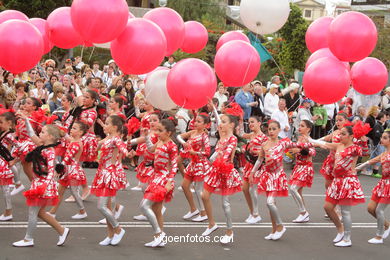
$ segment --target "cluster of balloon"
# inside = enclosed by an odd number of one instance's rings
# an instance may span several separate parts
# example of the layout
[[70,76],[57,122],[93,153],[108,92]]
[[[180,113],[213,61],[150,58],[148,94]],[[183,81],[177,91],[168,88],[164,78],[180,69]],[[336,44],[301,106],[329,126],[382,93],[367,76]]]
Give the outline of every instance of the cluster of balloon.
[[[351,83],[358,92],[369,95],[377,93],[385,86],[388,76],[385,65],[380,61],[376,59],[367,57],[375,48],[377,40],[377,32],[376,27],[372,20],[367,16],[361,13],[352,11],[343,13],[335,18],[327,17],[319,18],[310,25],[306,33],[306,44],[309,50],[313,53],[308,60],[306,64],[306,70],[304,76],[304,84],[305,94],[310,95],[310,98],[319,103],[327,104],[336,102],[346,94]],[[337,67],[340,77],[333,75],[335,63],[340,63]],[[350,69],[349,62],[356,62]],[[341,68],[343,64],[345,70],[341,74]],[[333,64],[328,60],[333,59]],[[319,62],[325,63],[319,66]],[[346,75],[345,71],[350,72]]]

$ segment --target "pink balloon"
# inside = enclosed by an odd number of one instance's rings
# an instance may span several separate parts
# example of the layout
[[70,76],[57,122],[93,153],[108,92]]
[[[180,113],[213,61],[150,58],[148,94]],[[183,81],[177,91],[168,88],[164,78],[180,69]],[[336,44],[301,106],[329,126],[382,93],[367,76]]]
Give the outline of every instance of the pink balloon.
[[315,61],[308,67],[304,74],[303,81],[304,92],[306,96],[318,103],[323,104],[329,104],[334,103],[343,98],[346,94],[349,88],[351,80],[349,72],[341,62],[337,60],[332,58],[326,57],[327,58],[322,58]]
[[31,24],[32,24],[39,30],[42,36],[44,45],[44,54],[50,52],[54,45],[50,42],[46,25],[47,24],[46,20],[45,20],[41,18],[32,18],[29,20]]
[[104,43],[112,41],[119,36],[126,27],[129,16],[129,8],[125,0],[73,0],[71,8],[71,19],[74,27],[84,40],[95,43]]
[[146,74],[146,76],[144,82],[146,83],[149,76],[153,74],[154,72],[158,71],[162,71],[164,70],[169,71],[170,69],[166,67],[160,66],[157,67],[157,68]]
[[181,48],[184,52],[189,53],[196,53],[200,51],[204,48],[206,47],[208,40],[208,33],[206,28],[201,23],[194,21],[189,21],[184,23],[185,27],[185,31],[184,40],[183,44]]
[[217,85],[217,80],[212,69],[208,64],[201,60],[192,58],[188,58],[180,61],[173,67],[168,75],[167,84],[168,93],[172,100],[179,106],[189,109],[197,109],[202,107],[207,104],[209,99],[213,97],[216,91]]
[[242,32],[236,31],[231,31],[223,34],[219,39],[217,43],[216,50],[218,51],[221,47],[221,46],[230,41],[237,40],[241,40],[250,43],[250,41],[248,37],[244,34]]
[[167,49],[165,55],[166,57],[172,54],[182,46],[184,40],[184,36],[185,32],[184,22],[182,18],[175,10],[169,8],[162,7],[156,8],[149,11],[145,14],[143,18],[150,20],[157,24],[161,28],[165,35],[167,42]]
[[143,74],[151,71],[161,64],[164,58],[167,44],[163,31],[154,23],[146,19],[140,18],[129,19],[125,29],[118,38],[111,42],[111,55],[121,69],[127,74]]
[[248,43],[240,40],[235,40],[224,44],[219,50],[216,55],[214,63],[215,71],[217,75],[226,86],[234,86],[239,87],[244,85],[252,81],[256,77],[259,72],[261,64],[260,63],[260,57],[258,53],[254,47]]
[[[306,63],[306,65],[305,69],[306,69],[315,61],[319,59],[327,57],[335,59],[338,61],[339,61],[336,56],[333,55],[329,48],[323,48],[314,52],[309,58]],[[350,70],[350,64],[347,62],[342,62],[347,69]]]
[[375,58],[369,57],[357,62],[352,66],[351,73],[352,83],[355,90],[362,94],[366,95],[370,95],[375,94],[381,91],[386,85],[388,81],[388,72],[386,66],[379,60]]
[[0,24],[8,20],[13,19],[21,20],[25,21],[29,21],[29,18],[23,13],[19,11],[15,10],[7,10],[0,12]]
[[331,23],[334,19],[333,17],[322,17],[317,19],[312,23],[311,23],[306,32],[306,34],[305,38],[307,47],[311,53],[313,53],[318,50],[322,48],[328,48],[328,33],[329,27]]
[[72,23],[70,13],[72,8],[68,7],[61,7],[56,9],[48,16],[47,21],[47,26],[49,33],[49,38],[52,43],[56,46],[60,48],[66,49],[70,49],[75,47],[84,43],[84,41],[78,32],[74,28]]
[[25,21],[14,19],[4,22],[0,25],[0,35],[8,37],[0,37],[0,66],[13,73],[16,74],[29,70],[38,64],[43,54],[44,45],[41,33],[39,31],[36,27],[29,22]]
[[363,59],[369,55],[375,48],[377,40],[377,30],[375,25],[369,17],[362,13],[352,11],[343,13],[334,19],[329,28],[328,37],[328,41],[329,47],[332,52],[339,60],[344,61],[355,62]]

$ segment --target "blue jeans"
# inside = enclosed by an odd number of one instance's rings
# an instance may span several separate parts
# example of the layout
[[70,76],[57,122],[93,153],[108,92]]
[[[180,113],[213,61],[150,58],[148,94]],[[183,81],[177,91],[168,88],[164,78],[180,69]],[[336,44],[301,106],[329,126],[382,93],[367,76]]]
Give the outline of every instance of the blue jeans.
[[[373,149],[372,154],[371,153],[370,159],[374,158],[378,156],[384,152],[385,152],[385,147],[383,145],[379,144]],[[371,171],[373,166],[369,165],[371,166],[367,167],[368,170]],[[379,167],[380,165],[380,163],[375,163],[377,164],[373,165]]]

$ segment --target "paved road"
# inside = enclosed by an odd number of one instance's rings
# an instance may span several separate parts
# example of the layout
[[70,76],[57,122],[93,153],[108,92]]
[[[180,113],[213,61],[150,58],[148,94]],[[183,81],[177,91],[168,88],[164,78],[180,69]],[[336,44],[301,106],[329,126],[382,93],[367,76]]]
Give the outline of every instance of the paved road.
[[[375,235],[376,227],[376,222],[366,211],[366,204],[354,207],[352,211],[353,222],[352,239],[354,245],[350,248],[335,248],[331,242],[336,233],[333,224],[323,218],[324,182],[317,169],[313,187],[304,192],[311,219],[308,224],[294,224],[290,222],[298,215],[294,201],[291,197],[278,199],[277,202],[288,231],[279,242],[267,241],[262,238],[269,233],[271,225],[264,197],[260,197],[260,212],[264,220],[259,225],[249,225],[243,222],[248,215],[248,211],[243,194],[236,194],[231,198],[232,205],[234,228],[234,244],[227,246],[223,246],[219,243],[190,243],[183,242],[184,236],[181,243],[169,242],[165,248],[154,249],[146,248],[142,245],[152,239],[152,230],[147,222],[135,222],[131,216],[139,214],[138,205],[142,197],[141,192],[130,191],[126,190],[119,192],[118,201],[126,207],[120,221],[126,231],[125,237],[118,246],[101,247],[97,244],[106,236],[104,225],[99,225],[97,221],[102,218],[96,208],[96,198],[91,196],[85,203],[88,214],[88,219],[74,222],[70,217],[78,211],[75,203],[63,203],[57,214],[57,219],[72,229],[69,238],[63,247],[56,247],[58,237],[54,230],[45,225],[41,222],[35,234],[35,246],[31,248],[15,248],[11,246],[12,242],[22,239],[26,231],[27,209],[23,195],[18,195],[13,198],[14,212],[14,219],[10,222],[0,222],[0,260],[7,259],[95,259],[132,259],[136,258],[149,259],[203,259],[207,258],[220,259],[358,259],[388,259],[390,252],[390,238],[382,245],[370,245],[366,241]],[[207,223],[195,223],[182,220],[182,216],[189,210],[182,192],[176,191],[174,200],[167,205],[167,211],[165,217],[165,231],[168,235],[175,236],[198,235],[202,233],[206,227]],[[224,235],[224,217],[219,196],[213,196],[213,203],[216,220],[220,223],[221,228],[213,233],[213,237]],[[360,176],[361,181],[368,201],[372,189],[379,180],[365,176]],[[132,187],[136,184],[135,172],[129,171],[129,179]],[[87,173],[90,184],[94,176],[96,170],[88,169]],[[178,176],[177,180],[178,184],[182,177]],[[23,183],[28,183],[25,177]],[[4,202],[0,202],[2,209]]]

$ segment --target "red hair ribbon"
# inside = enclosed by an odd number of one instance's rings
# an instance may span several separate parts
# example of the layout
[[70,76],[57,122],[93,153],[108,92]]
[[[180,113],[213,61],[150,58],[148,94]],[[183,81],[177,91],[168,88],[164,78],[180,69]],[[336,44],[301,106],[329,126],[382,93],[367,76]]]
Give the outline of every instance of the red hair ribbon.
[[243,115],[243,111],[242,109],[237,103],[233,102],[229,104],[229,108],[225,109],[225,114],[234,115],[232,116],[242,117]]
[[359,139],[364,136],[368,134],[372,129],[368,123],[363,124],[363,122],[359,120],[360,121],[357,121],[353,127],[353,134],[355,138]]
[[132,135],[136,132],[137,132],[141,125],[140,121],[135,117],[131,117],[133,118],[130,118],[125,126],[127,127],[128,131],[128,135]]

